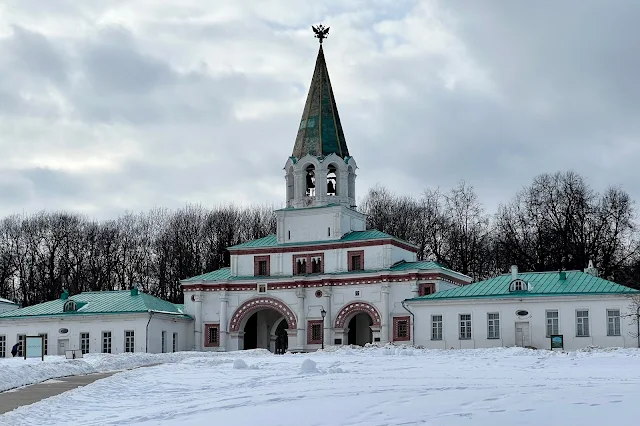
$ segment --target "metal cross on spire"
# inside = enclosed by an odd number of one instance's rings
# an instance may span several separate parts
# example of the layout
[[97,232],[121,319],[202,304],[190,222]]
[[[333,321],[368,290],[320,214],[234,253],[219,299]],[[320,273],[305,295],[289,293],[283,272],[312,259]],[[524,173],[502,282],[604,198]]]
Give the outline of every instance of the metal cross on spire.
[[320,24],[316,26],[312,26],[312,28],[315,34],[315,38],[319,38],[319,43],[322,44],[324,39],[328,37],[328,35],[330,27],[326,27],[326,28],[321,24]]

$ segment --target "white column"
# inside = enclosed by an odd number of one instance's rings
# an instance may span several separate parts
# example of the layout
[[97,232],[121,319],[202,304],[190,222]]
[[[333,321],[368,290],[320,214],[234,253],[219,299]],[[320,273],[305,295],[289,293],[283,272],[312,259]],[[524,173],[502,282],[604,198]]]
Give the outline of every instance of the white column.
[[323,291],[324,308],[326,312],[323,324],[323,335],[324,343],[325,347],[334,343],[331,339],[332,323],[332,315],[331,311],[332,299],[332,288],[325,288]]
[[303,288],[297,288],[296,291],[296,296],[298,297],[297,322],[297,350],[303,350],[305,346],[306,325],[305,304],[305,293]]
[[389,328],[390,306],[389,298],[390,294],[390,286],[387,282],[381,285],[382,304],[381,321],[381,326],[380,341],[384,344],[389,342]]
[[193,294],[193,298],[195,310],[194,334],[195,344],[195,349],[201,351],[203,347],[203,339],[202,332],[203,328],[202,315],[202,296],[200,291],[198,291]]
[[220,294],[220,312],[219,316],[220,336],[220,346],[223,350],[227,350],[228,321],[227,314],[228,302],[228,298],[226,292],[222,291]]

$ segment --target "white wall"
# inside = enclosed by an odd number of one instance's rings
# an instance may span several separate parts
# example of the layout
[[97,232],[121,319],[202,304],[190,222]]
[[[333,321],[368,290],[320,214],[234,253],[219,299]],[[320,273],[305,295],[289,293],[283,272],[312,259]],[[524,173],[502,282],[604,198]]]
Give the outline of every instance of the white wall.
[[[559,334],[563,334],[565,349],[572,350],[592,345],[607,347],[615,346],[624,347],[637,347],[637,339],[629,335],[636,332],[628,318],[621,318],[621,336],[607,336],[607,324],[606,313],[607,309],[619,309],[622,315],[628,312],[629,300],[618,296],[567,296],[563,297],[545,297],[503,300],[445,300],[425,302],[408,302],[409,308],[415,313],[415,344],[431,348],[480,348],[516,345],[516,322],[529,322],[531,346],[547,350],[550,346],[550,339],[546,337],[546,310],[559,310]],[[590,337],[576,337],[576,310],[589,309]],[[487,339],[487,313],[500,313],[500,339]],[[472,314],[472,340],[459,340],[459,314]],[[431,315],[443,315],[443,340],[438,341],[431,340]],[[518,310],[527,310],[530,314],[522,318],[515,315]]]
[[[47,334],[48,355],[58,355],[58,340],[68,340],[68,349],[80,349],[80,334],[88,331],[90,340],[90,353],[97,353],[102,352],[102,331],[108,331],[112,333],[111,349],[114,354],[124,352],[125,330],[134,330],[134,338],[135,352],[144,352],[146,348],[146,327],[150,315],[145,314],[85,316],[77,315],[73,317],[56,318],[0,319],[0,335],[6,336],[6,356],[11,356],[10,352],[19,334],[36,335],[43,333]],[[186,350],[192,348],[193,330],[189,320],[175,323],[171,320],[161,320],[160,317],[166,315],[158,315],[152,321],[153,327],[160,326],[161,322],[165,323],[167,328],[178,329],[183,336],[180,350]],[[160,332],[150,334],[149,346],[157,349],[148,352],[160,352]],[[67,329],[68,333],[60,333],[60,329]]]
[[148,353],[162,353],[162,331],[166,331],[166,341],[165,352],[173,352],[173,334],[177,332],[177,344],[176,351],[185,351],[193,349],[193,321],[187,319],[174,317],[170,315],[154,314],[152,317],[148,327],[149,336],[148,341]]

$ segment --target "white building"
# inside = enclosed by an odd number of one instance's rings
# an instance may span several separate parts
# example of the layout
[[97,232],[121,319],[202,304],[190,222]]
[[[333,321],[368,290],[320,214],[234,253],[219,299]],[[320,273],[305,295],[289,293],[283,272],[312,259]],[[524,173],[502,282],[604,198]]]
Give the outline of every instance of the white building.
[[7,299],[1,298],[0,299],[0,313],[17,309],[19,308],[19,305],[16,303]]
[[277,211],[277,234],[228,248],[232,266],[181,281],[185,296],[185,312],[195,318],[194,331],[195,348],[222,351],[256,348],[267,348],[275,352],[316,350],[324,344],[363,344],[370,342],[409,341],[411,332],[410,314],[402,305],[402,300],[470,283],[470,278],[431,262],[416,262],[416,247],[385,233],[366,229],[364,215],[355,210],[356,161],[349,153],[334,97],[321,44],[293,151],[285,164],[286,208]]
[[77,349],[85,353],[107,353],[142,352],[157,353],[190,350],[193,346],[193,319],[183,312],[182,307],[144,293],[134,288],[130,290],[95,292],[86,292],[71,296],[65,291],[59,299],[7,312],[0,314],[0,358],[10,356],[12,346],[26,336],[44,335],[45,339],[45,351],[47,355],[64,355],[67,349]]
[[407,306],[415,316],[415,331],[413,343],[429,348],[449,349],[483,348],[505,346],[529,346],[541,349],[551,349],[551,336],[562,336],[564,350],[572,350],[592,345],[604,347],[640,347],[636,325],[632,324],[633,318],[630,296],[640,294],[635,290],[597,277],[597,272],[591,265],[584,272],[572,271],[529,273],[519,273],[514,265],[511,273],[463,287],[440,292],[406,301]]

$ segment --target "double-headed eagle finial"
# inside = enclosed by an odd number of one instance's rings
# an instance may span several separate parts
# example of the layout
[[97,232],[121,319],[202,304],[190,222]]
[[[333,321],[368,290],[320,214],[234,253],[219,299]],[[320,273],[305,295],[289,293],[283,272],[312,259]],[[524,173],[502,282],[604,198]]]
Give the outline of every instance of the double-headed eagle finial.
[[312,28],[315,34],[315,38],[319,39],[320,44],[322,44],[323,40],[328,37],[329,30],[330,28],[329,27],[325,27],[321,24],[320,24],[316,26],[312,26]]

